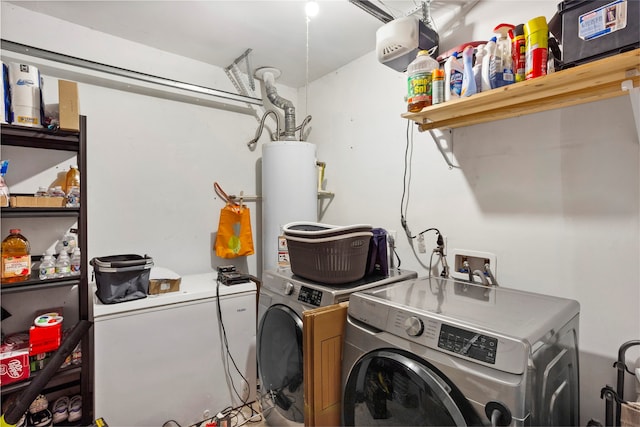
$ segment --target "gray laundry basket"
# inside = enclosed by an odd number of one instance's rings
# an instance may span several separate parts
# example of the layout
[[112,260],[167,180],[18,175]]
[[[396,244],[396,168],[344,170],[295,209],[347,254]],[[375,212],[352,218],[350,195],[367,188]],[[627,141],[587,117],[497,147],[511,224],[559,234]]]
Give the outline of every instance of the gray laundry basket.
[[153,265],[153,258],[146,256],[127,254],[93,258],[90,262],[94,269],[95,280],[97,286],[96,295],[103,304],[112,304],[144,298],[148,295],[150,270]]

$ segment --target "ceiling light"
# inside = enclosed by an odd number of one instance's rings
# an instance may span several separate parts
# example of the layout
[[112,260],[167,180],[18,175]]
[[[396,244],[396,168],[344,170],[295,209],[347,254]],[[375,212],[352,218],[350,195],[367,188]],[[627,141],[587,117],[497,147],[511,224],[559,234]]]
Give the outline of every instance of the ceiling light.
[[305,8],[306,16],[310,18],[314,17],[318,14],[319,8],[318,3],[314,1],[309,1],[308,3],[307,1]]

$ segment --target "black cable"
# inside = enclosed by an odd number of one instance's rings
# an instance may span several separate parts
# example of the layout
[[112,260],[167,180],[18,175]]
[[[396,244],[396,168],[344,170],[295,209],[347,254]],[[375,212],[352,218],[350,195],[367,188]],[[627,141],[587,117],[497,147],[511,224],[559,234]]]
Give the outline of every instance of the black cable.
[[[409,185],[408,180],[408,175],[410,180],[411,175],[409,171],[410,166],[409,157],[409,153],[410,145],[412,148],[412,139],[409,135],[413,135],[409,133],[411,120],[407,120],[406,143],[404,161],[403,188],[401,200],[400,211],[401,225],[407,236],[410,236],[410,232],[408,229],[406,218],[406,210],[408,209],[408,201],[409,197],[407,189]],[[407,203],[406,201],[407,206],[405,206],[405,197],[406,195]]]
[[[223,341],[226,350],[227,358],[231,360],[235,369],[242,379],[247,385],[247,388],[249,388],[249,383],[246,378],[243,374],[239,369],[230,351],[228,343],[226,331],[222,317],[221,305],[220,300],[219,291],[219,287],[221,282],[217,280],[216,292],[217,308],[218,316],[220,324],[221,329],[223,334]],[[245,405],[247,404],[247,401],[239,394],[237,390],[230,371],[229,372],[228,360],[225,365],[228,377],[231,383],[231,385],[236,395],[241,402]]]

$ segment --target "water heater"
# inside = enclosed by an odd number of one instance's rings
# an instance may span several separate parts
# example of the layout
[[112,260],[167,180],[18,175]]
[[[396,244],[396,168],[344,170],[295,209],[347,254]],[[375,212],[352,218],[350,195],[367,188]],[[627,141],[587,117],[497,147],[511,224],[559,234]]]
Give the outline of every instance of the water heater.
[[278,238],[281,234],[282,227],[289,222],[300,221],[306,221],[317,222],[317,183],[316,148],[315,144],[299,141],[275,141],[262,144],[262,185],[263,213],[262,217],[263,237],[263,270],[278,270]]

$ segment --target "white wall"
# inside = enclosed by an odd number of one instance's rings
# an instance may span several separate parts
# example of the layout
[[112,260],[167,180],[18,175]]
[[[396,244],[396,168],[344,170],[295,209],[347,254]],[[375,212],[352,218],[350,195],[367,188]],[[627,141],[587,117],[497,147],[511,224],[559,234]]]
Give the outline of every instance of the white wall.
[[[260,270],[260,234],[259,205],[249,201],[257,255],[231,260],[217,258],[213,250],[220,209],[225,205],[212,190],[215,180],[230,194],[256,195],[261,191],[256,169],[261,156],[260,147],[251,152],[246,145],[255,135],[263,110],[257,106],[255,111],[237,103],[219,103],[219,108],[198,105],[197,101],[179,103],[173,93],[157,96],[161,91],[136,86],[136,82],[111,77],[66,67],[47,67],[50,63],[32,58],[30,63],[45,67],[45,103],[57,103],[57,77],[79,81],[80,113],[87,116],[88,128],[88,188],[84,190],[89,210],[88,257],[127,253],[150,254],[157,265],[172,269],[183,275],[209,271],[217,265],[234,264],[256,276]],[[234,93],[235,89],[222,69],[140,45],[55,19],[2,2],[2,38],[8,40],[106,64]],[[13,191],[33,192],[33,182],[10,183]],[[70,164],[64,157],[59,163],[47,166],[54,176]],[[296,103],[296,90],[279,86],[280,95]],[[3,58],[15,56],[10,52],[3,52]],[[266,129],[260,142],[268,141]],[[34,253],[45,251],[38,246]]]
[[[611,367],[621,343],[640,337],[639,210],[639,145],[628,96],[615,99],[458,129],[452,131],[453,151],[447,154],[459,168],[450,170],[428,132],[420,133],[411,125],[413,140],[410,202],[407,219],[412,234],[434,226],[447,236],[448,247],[496,253],[498,281],[505,286],[575,299],[580,302],[581,414],[584,425],[591,417],[604,421],[604,400],[600,400],[600,390],[605,384],[616,385],[616,370]],[[406,76],[378,63],[373,52],[310,84],[307,112],[313,116],[313,131],[309,140],[318,144],[318,158],[326,162],[327,189],[336,194],[323,220],[329,223],[343,224],[368,222],[398,232],[398,250],[404,266],[426,276],[429,256],[437,237],[432,233],[425,234],[428,253],[415,255],[401,229],[400,216],[407,123],[400,115],[405,109]],[[495,8],[510,3],[503,2],[480,3],[461,25],[470,30],[468,40],[487,39],[497,21]],[[510,9],[511,17],[500,17],[500,22],[514,22],[555,10],[555,2],[518,2],[519,7]],[[464,41],[448,39],[443,42],[444,51]],[[638,355],[631,350],[627,353],[632,364]],[[627,375],[628,387],[634,379]]]
[[[428,134],[415,131],[408,224],[414,233],[435,226],[447,236],[448,246],[496,253],[498,280],[506,286],[573,298],[581,303],[580,335],[581,357],[582,419],[598,418],[604,422],[604,401],[599,398],[600,387],[615,383],[615,371],[611,366],[621,343],[640,337],[639,295],[639,145],[627,97],[454,130],[452,160],[461,167],[450,171]],[[212,254],[212,240],[222,202],[213,194],[212,182],[218,180],[229,192],[255,194],[260,190],[255,168],[261,153],[247,150],[245,144],[254,134],[258,120],[250,115],[118,90],[96,84],[80,83],[81,113],[88,116],[88,149],[89,257],[118,253],[150,253],[158,264],[185,274],[203,272],[220,263]],[[280,88],[280,94],[298,106],[298,117],[312,114],[310,141],[318,144],[318,159],[327,162],[327,189],[337,194],[331,202],[324,200],[324,222],[342,224],[367,222],[399,232],[398,247],[403,267],[426,274],[427,257],[414,255],[407,240],[402,238],[399,218],[407,124],[399,115],[405,110],[406,77],[378,63],[373,52],[309,85],[309,112],[303,111],[305,89]],[[42,16],[2,2],[2,38],[89,59],[216,88],[233,91],[222,70]],[[483,2],[456,24],[456,36],[442,42],[445,50],[467,39],[488,39],[500,6],[501,22],[554,13],[556,2],[518,2],[518,8],[503,7],[510,2]],[[256,255],[247,262],[250,273],[260,272]],[[260,236],[256,210],[251,204],[256,238]],[[435,235],[426,235],[428,250],[435,244]]]

